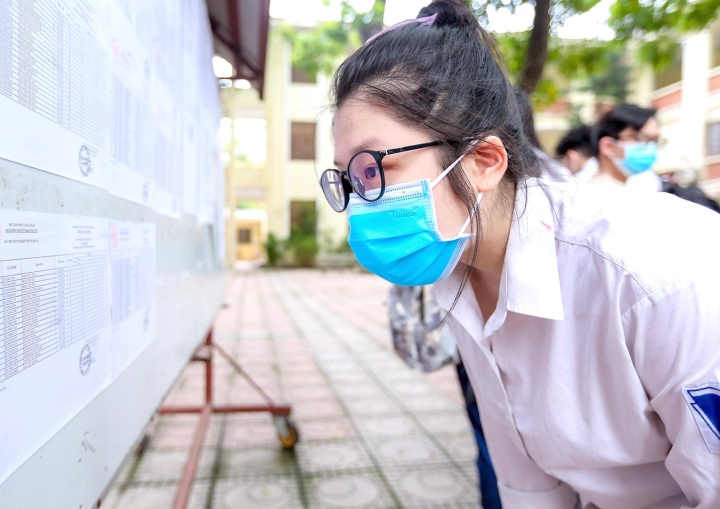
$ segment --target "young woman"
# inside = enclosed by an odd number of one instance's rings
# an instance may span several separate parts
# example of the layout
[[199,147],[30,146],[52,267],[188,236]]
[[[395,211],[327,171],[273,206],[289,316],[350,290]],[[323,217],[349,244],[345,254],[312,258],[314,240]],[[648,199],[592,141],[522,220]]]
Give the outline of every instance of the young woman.
[[435,284],[440,305],[446,309],[477,397],[504,508],[720,508],[720,215],[665,194],[631,195],[622,189],[548,187],[533,177],[540,173],[534,154],[525,140],[512,89],[497,60],[493,44],[466,7],[448,0],[434,2],[420,13],[421,19],[383,33],[345,60],[334,77],[336,168],[323,174],[321,184],[334,210],[347,210],[351,246],[362,266],[397,285]]

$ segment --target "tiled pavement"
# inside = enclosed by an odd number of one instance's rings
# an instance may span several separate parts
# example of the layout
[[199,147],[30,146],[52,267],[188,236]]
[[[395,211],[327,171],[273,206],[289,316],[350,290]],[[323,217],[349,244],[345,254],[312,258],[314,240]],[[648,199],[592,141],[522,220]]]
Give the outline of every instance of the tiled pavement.
[[[302,436],[294,452],[282,451],[269,414],[241,414],[212,417],[190,503],[191,508],[253,509],[308,508],[475,508],[479,506],[474,459],[476,449],[464,410],[453,366],[427,376],[407,369],[391,350],[386,309],[387,283],[371,275],[350,271],[299,271],[237,271],[231,285],[226,307],[216,321],[215,337],[272,397],[292,403],[292,417]],[[149,448],[126,461],[101,509],[170,508],[188,452],[197,417],[182,415],[158,417],[153,424]],[[225,403],[263,403],[256,393],[216,355],[215,366],[216,400]],[[201,403],[205,386],[200,363],[188,366],[165,401],[172,404]]]

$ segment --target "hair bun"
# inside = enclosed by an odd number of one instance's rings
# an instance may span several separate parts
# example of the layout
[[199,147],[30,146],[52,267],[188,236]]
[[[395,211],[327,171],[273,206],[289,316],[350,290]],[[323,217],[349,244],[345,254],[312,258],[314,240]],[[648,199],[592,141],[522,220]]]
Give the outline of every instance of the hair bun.
[[469,33],[475,33],[480,27],[479,22],[468,6],[463,3],[459,0],[434,0],[428,5],[420,10],[418,17],[432,16],[434,14],[438,15],[433,25],[440,27],[446,26],[463,30]]

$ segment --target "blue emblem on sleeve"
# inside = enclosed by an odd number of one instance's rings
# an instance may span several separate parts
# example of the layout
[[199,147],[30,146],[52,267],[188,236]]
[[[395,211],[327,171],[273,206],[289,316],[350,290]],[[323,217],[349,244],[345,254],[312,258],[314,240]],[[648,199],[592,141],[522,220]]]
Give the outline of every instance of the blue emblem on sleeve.
[[720,384],[711,382],[701,386],[695,387],[687,387],[683,388],[683,393],[692,413],[696,423],[710,452],[713,453],[720,453]]

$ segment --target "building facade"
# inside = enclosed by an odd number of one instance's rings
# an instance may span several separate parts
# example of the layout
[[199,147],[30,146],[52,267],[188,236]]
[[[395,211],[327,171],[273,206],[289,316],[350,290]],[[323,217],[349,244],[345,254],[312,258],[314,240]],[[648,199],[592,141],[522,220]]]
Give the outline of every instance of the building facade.
[[321,254],[341,249],[347,235],[347,225],[343,215],[335,213],[325,202],[318,184],[319,174],[333,164],[333,150],[330,134],[332,118],[329,108],[328,79],[322,75],[312,81],[292,67],[289,43],[271,26],[266,65],[264,96],[240,82],[221,91],[225,115],[220,134],[225,149],[223,158],[226,165],[228,260],[260,261],[266,257],[265,244],[269,234],[280,240],[288,239],[294,228],[304,228],[306,232],[313,223]]
[[632,100],[640,104],[650,104],[657,109],[663,137],[666,141],[660,163],[660,171],[690,171],[708,194],[716,198],[720,198],[720,18],[702,32],[685,36],[680,42],[677,57],[669,68],[659,73],[646,69],[636,70]]

